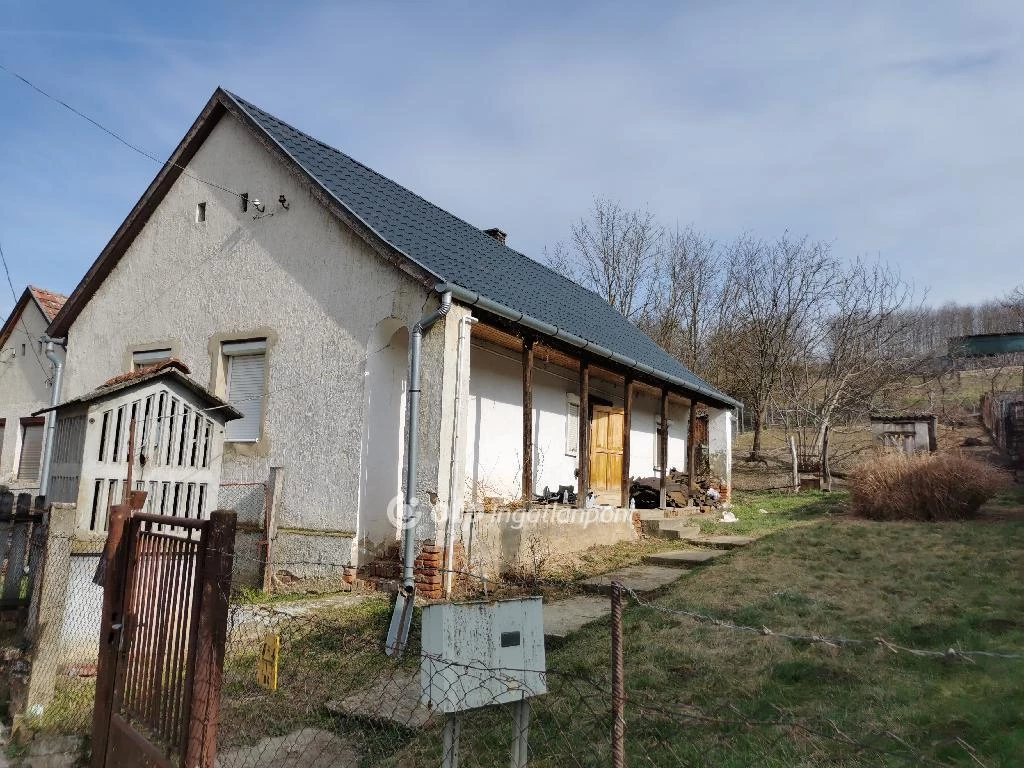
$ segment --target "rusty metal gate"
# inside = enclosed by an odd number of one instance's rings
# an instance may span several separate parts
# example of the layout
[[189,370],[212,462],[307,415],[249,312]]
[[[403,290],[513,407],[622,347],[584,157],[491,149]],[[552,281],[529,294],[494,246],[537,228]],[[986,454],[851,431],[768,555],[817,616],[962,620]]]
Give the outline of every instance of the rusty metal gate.
[[235,525],[235,513],[217,511],[207,521],[145,514],[120,506],[113,508],[107,547],[96,700],[93,718],[92,767],[97,768],[145,767],[150,768],[214,768]]

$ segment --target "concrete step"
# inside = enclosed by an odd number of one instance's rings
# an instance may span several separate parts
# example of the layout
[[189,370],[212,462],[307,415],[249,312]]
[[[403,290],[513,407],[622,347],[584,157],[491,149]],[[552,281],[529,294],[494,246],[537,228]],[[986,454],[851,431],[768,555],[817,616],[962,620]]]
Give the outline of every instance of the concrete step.
[[700,528],[685,520],[665,520],[661,521],[647,521],[642,524],[643,530],[646,534],[666,539],[679,540],[700,535]]
[[686,543],[701,547],[728,549],[749,546],[754,540],[752,537],[728,535],[712,535],[710,536],[697,536],[687,537],[683,539]]
[[680,576],[679,569],[652,565],[633,565],[584,580],[581,584],[586,592],[602,594],[610,594],[612,581],[618,582],[626,588],[641,594],[656,591],[676,581]]
[[708,563],[720,556],[726,554],[726,550],[718,549],[697,549],[693,550],[671,550],[659,553],[655,553],[644,557],[644,561],[649,564],[666,567],[687,568]]
[[610,613],[611,609],[609,598],[590,595],[583,595],[544,604],[543,611],[545,644],[550,647],[560,644],[570,635],[590,623],[602,619]]

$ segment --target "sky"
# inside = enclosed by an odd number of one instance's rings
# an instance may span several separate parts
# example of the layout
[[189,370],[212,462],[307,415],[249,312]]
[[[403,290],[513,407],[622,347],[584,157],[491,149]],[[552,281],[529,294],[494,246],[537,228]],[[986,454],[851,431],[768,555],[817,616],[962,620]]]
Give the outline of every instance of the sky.
[[[130,3],[0,0],[0,62],[158,158],[167,158],[219,84],[361,161],[480,228],[497,226],[509,233],[509,245],[536,258],[568,233],[597,197],[612,198],[628,208],[649,208],[667,225],[692,225],[723,241],[747,231],[769,239],[787,231],[830,242],[838,256],[881,258],[895,265],[935,304],[996,299],[1023,280],[1018,261],[1024,218],[1019,212],[1024,164],[1024,3],[1016,2],[555,2],[218,2]],[[28,283],[67,293],[72,290],[159,170],[158,165],[0,71],[0,240],[18,293]],[[1,283],[0,317],[14,302]]]

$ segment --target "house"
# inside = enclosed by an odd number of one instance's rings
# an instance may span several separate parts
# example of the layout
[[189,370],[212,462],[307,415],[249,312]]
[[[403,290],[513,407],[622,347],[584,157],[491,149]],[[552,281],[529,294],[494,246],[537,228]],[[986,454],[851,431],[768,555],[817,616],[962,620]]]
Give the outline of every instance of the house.
[[65,296],[29,285],[22,294],[0,330],[0,485],[8,485],[12,490],[34,493],[39,487],[45,418],[31,415],[51,402],[51,380],[53,376],[53,365],[46,355],[42,339],[48,325],[58,313],[66,300]]
[[415,539],[465,536],[458,513],[499,497],[505,501],[561,486],[594,490],[625,507],[627,478],[687,465],[686,436],[693,402],[709,408],[711,461],[724,486],[729,484],[732,399],[698,378],[594,294],[507,246],[503,231],[475,227],[228,91],[218,90],[50,325],[50,336],[67,338],[64,397],[76,397],[116,374],[172,357],[183,361],[213,394],[230,402],[244,417],[228,423],[222,464],[225,483],[266,483],[272,469],[282,484],[276,500],[276,552],[292,574],[311,574],[379,557],[401,538],[403,488],[432,514],[420,515]]

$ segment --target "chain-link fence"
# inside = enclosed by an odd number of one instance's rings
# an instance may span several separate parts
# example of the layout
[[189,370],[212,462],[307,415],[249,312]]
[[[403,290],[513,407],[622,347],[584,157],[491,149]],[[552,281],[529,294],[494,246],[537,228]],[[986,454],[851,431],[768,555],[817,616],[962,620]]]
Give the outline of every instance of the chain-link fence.
[[[230,596],[219,704],[203,714],[218,721],[217,765],[223,768],[460,765],[610,766],[629,765],[704,765],[708,748],[730,765],[814,766],[943,765],[971,762],[971,745],[949,742],[963,760],[942,761],[883,724],[844,722],[841,711],[823,706],[814,717],[798,702],[752,690],[723,706],[719,695],[677,681],[695,678],[700,658],[710,657],[725,635],[736,635],[740,654],[776,656],[773,675],[824,676],[821,691],[836,693],[843,684],[838,656],[864,668],[883,666],[896,657],[946,673],[953,665],[1022,664],[1024,656],[1016,651],[916,648],[879,637],[826,636],[810,631],[780,631],[690,607],[626,590],[619,591],[625,621],[617,620],[611,597],[584,594],[579,582],[536,579],[514,582],[487,582],[460,571],[460,592],[468,600],[487,607],[496,599],[542,595],[551,603],[582,599],[606,607],[567,641],[551,636],[544,659],[535,666],[513,666],[490,657],[456,657],[436,652],[424,634],[423,607],[418,608],[405,654],[397,658],[384,654],[394,598],[368,587],[335,594],[264,595],[237,591]],[[67,580],[40,581],[40,626],[55,634],[37,636],[26,659],[34,664],[27,709],[29,726],[46,733],[88,734],[92,717],[101,590],[92,581],[99,555],[57,524],[44,546],[51,563],[67,557]],[[647,642],[645,635],[663,631],[668,626],[679,647]],[[616,668],[616,646],[623,664]]]

